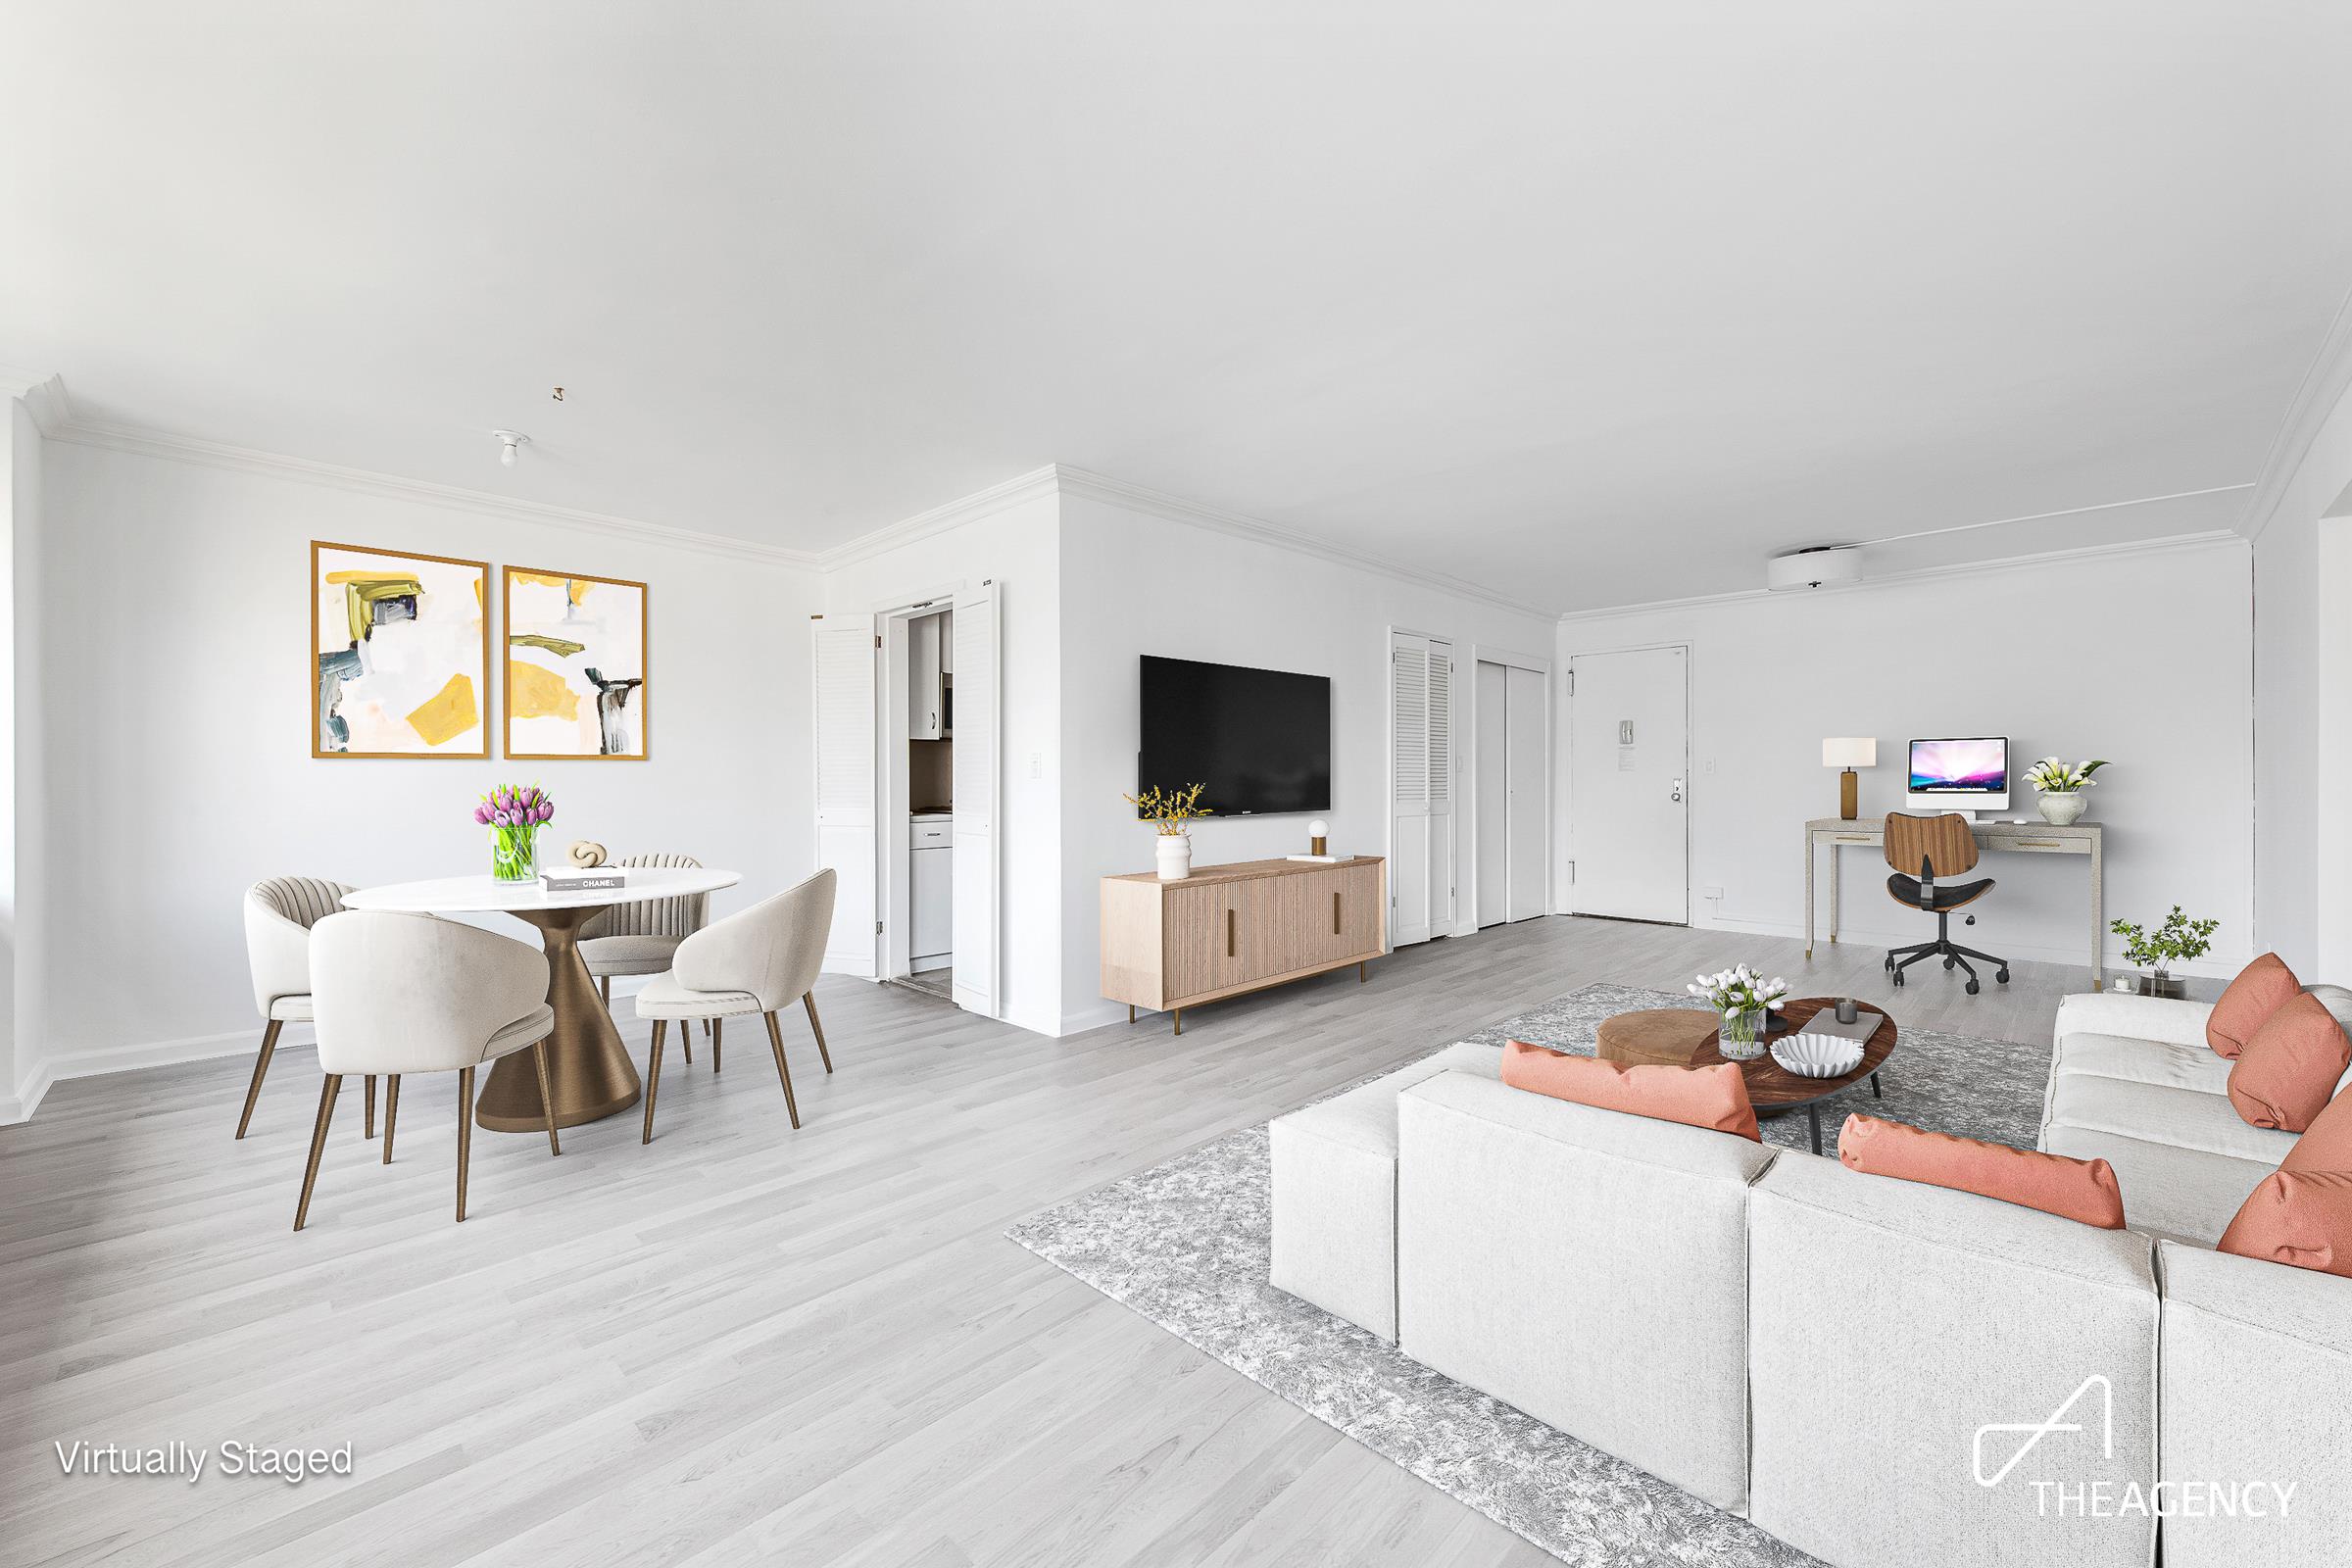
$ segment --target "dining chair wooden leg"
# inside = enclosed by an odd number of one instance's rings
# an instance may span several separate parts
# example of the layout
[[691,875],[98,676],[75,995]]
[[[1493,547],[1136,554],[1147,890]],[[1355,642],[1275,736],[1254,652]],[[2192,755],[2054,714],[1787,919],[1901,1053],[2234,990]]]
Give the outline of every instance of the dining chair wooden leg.
[[375,1135],[374,1131],[376,1093],[376,1076],[371,1074],[365,1077],[364,1094],[364,1137],[371,1141]]
[[601,999],[605,1005],[610,1008],[612,1001],[611,990],[611,975],[599,977],[599,984]]
[[[719,1072],[721,1063],[722,1031],[723,1019],[714,1018],[708,1020],[711,1027],[710,1048],[714,1075]],[[688,1023],[682,1022],[682,1032],[692,1026]]]
[[693,1024],[692,1020],[681,1020],[679,1039],[684,1054],[684,1061],[688,1066],[692,1066],[692,1044]]
[[764,1014],[775,1061],[786,1100],[791,1125],[797,1130],[800,1126],[795,1100],[777,1017],[772,1010]]
[[545,1123],[552,1155],[561,1155],[556,1115],[553,1107],[545,1039],[533,1044],[534,1062],[542,1101]]
[[319,1103],[293,1228],[298,1231],[304,1227],[330,1123],[331,1116],[341,1078],[340,1074],[326,1074],[323,1079]]
[[804,994],[804,1004],[819,1049],[825,1071],[830,1074],[833,1070],[825,1038],[813,1000],[813,992]]
[[268,1069],[272,1057],[282,1026],[282,1020],[271,1019],[267,1024],[264,1037],[255,1065],[235,1136],[239,1140],[245,1136]]
[[393,1074],[387,1076],[383,1141],[380,1162],[388,1166],[392,1161],[393,1148],[401,1075]]
[[[654,1021],[644,1100],[645,1107],[641,1145],[650,1144],[653,1127],[661,1065],[667,1020],[657,1019]],[[682,1040],[691,1036],[691,1022],[683,1022],[680,1033]]]
[[461,1224],[465,1219],[474,1095],[474,1067],[461,1068],[460,1076],[456,1219]]

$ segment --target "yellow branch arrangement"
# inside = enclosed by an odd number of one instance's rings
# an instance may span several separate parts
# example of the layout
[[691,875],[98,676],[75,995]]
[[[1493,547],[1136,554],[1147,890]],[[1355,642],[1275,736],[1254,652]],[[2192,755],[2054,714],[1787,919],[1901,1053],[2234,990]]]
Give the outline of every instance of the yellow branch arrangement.
[[1205,784],[1194,783],[1185,788],[1165,791],[1155,786],[1141,795],[1122,795],[1124,799],[1154,824],[1158,834],[1172,836],[1185,834],[1188,820],[1213,814],[1212,809],[1198,804]]

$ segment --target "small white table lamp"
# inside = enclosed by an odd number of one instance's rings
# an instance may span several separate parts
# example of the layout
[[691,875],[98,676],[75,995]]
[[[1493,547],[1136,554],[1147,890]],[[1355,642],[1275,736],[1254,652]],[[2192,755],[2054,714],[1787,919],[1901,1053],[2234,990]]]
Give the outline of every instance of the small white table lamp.
[[1824,766],[1842,769],[1840,781],[1840,818],[1853,821],[1858,815],[1858,768],[1876,767],[1876,737],[1857,738],[1828,738],[1822,742],[1822,761]]
[[1328,855],[1327,843],[1329,831],[1329,823],[1323,819],[1312,819],[1307,825],[1310,838],[1310,855],[1321,857]]

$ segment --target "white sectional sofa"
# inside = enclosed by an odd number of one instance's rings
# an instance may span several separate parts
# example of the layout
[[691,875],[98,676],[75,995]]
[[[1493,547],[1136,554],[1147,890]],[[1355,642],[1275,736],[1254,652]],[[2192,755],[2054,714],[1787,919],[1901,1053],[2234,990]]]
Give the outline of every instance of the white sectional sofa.
[[[2320,1568],[2352,1558],[2352,1281],[2210,1250],[2240,1203],[2293,1145],[2294,1135],[2246,1127],[2226,1100],[2229,1065],[2204,1045],[2205,1004],[2106,995],[2069,998],[2061,1007],[2041,1142],[2047,1151],[2114,1164],[2132,1230],[2111,1233],[1970,1194],[1851,1173],[1833,1160],[1504,1088],[1496,1048],[1462,1045],[1273,1123],[1274,1284],[1396,1342],[1406,1354],[1738,1514],[1838,1568],[1903,1563],[2146,1568],[2161,1543],[2165,1568]],[[2286,1515],[2219,1514],[2214,1487],[2293,1489]],[[2352,1019],[2352,991],[2315,987],[2339,1021]]]

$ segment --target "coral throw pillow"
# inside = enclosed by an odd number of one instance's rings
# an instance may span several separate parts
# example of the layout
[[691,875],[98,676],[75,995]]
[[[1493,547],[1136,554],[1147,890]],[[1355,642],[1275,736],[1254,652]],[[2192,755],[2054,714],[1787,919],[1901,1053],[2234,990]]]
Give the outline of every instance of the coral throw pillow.
[[2262,1024],[2281,1006],[2302,993],[2296,976],[2275,953],[2267,953],[2251,961],[2228,986],[2207,1021],[2208,1046],[2225,1058],[2236,1059]]
[[1506,1045],[1500,1076],[1507,1086],[1588,1105],[1729,1133],[1761,1143],[1759,1127],[1740,1068],[1729,1064],[1699,1068],[1622,1064],[1511,1041]]
[[2252,1126],[2301,1133],[2308,1129],[2328,1104],[2338,1080],[2352,1061],[2352,1041],[2318,998],[2299,994],[2273,1012],[2248,1041],[2230,1068],[2227,1095],[2242,1119]]
[[1842,1164],[1860,1173],[1917,1182],[1972,1193],[2106,1229],[2119,1230],[2125,1226],[2123,1200],[2113,1171],[2107,1160],[2072,1158],[1939,1133],[1854,1112],[1848,1116],[1839,1134],[1838,1156]]
[[2289,1170],[2281,1168],[2257,1186],[2217,1244],[2221,1251],[2352,1278],[2352,1173]]
[[2279,1168],[2291,1171],[2314,1170],[2352,1171],[2352,1093],[2339,1091],[2314,1119],[2283,1159]]

